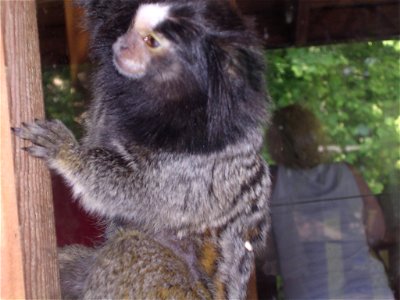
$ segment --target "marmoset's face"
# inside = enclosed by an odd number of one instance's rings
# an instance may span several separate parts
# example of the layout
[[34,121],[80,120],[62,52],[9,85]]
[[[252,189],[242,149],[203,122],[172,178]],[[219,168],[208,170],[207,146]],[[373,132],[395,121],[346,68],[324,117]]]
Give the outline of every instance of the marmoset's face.
[[[174,54],[172,43],[157,30],[158,26],[168,19],[170,6],[163,4],[142,4],[139,8],[126,33],[119,37],[113,45],[113,61],[116,68],[121,75],[134,79],[139,79],[149,72],[150,64],[158,64],[158,71],[160,76],[165,79],[167,68],[160,68],[160,66],[168,66],[169,72],[175,71],[172,57]],[[177,67],[175,62],[175,68]]]
[[241,18],[228,0],[74,0],[79,2],[86,11],[86,24],[91,36],[91,57],[96,64],[93,83],[95,99],[104,110],[107,117],[113,120],[117,132],[124,132],[128,139],[155,149],[163,148],[170,151],[197,152],[202,153],[219,150],[247,135],[250,129],[256,128],[264,117],[264,63],[259,41],[248,22]]

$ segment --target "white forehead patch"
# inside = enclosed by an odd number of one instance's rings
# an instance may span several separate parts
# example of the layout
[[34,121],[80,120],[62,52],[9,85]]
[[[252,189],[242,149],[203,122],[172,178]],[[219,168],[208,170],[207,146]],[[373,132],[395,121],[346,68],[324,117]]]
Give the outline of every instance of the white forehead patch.
[[139,30],[151,30],[155,28],[159,24],[168,18],[168,15],[170,7],[164,4],[142,4],[139,8],[136,15],[135,22],[135,28]]

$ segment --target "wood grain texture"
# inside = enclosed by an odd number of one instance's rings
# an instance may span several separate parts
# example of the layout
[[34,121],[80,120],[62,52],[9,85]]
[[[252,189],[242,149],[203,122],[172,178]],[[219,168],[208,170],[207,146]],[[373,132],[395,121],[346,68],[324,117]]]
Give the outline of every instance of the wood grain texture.
[[[60,298],[54,219],[50,177],[47,169],[42,161],[29,157],[21,148],[27,144],[19,139],[14,139],[14,155],[15,177],[17,189],[18,213],[20,222],[26,299],[53,299]],[[20,126],[21,122],[31,122],[36,118],[44,118],[44,111],[37,26],[35,0],[25,0],[23,1],[0,1],[1,9],[1,25],[4,39],[5,59],[7,69],[8,91],[10,105],[10,117],[12,126]]]
[[0,270],[1,274],[0,279],[0,299],[21,299],[25,297],[22,254],[21,243],[21,236],[19,226],[18,210],[14,172],[13,155],[11,139],[9,109],[6,80],[6,71],[4,59],[4,51],[2,35],[2,31],[0,31],[0,246]]

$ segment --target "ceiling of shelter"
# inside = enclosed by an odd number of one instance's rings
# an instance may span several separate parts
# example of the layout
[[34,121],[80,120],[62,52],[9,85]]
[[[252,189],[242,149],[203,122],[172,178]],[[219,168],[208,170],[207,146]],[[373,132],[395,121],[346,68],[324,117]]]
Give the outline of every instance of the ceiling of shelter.
[[267,48],[314,45],[362,40],[383,39],[398,37],[400,33],[400,1],[396,0],[235,0],[238,6],[244,14],[255,17],[260,32],[264,35]]
[[[253,18],[258,30],[264,41],[266,48],[277,48],[297,46],[306,46],[369,40],[378,40],[396,38],[400,37],[400,0],[231,0],[245,15]],[[71,5],[71,0],[37,0],[38,23],[43,64],[68,63],[72,47],[68,48],[68,41],[74,42],[74,48],[83,48],[84,37],[74,40],[79,12]],[[75,31],[70,28],[75,25]]]

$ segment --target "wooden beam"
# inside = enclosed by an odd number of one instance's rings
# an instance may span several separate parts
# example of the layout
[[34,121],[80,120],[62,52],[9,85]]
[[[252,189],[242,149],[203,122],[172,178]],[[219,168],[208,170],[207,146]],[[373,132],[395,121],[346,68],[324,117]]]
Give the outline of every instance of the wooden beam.
[[79,70],[79,66],[87,61],[88,45],[88,33],[84,31],[82,22],[84,14],[83,10],[75,6],[71,0],[64,0],[64,4],[66,23],[66,28],[68,43],[69,54],[70,62],[71,78],[73,83],[76,83]]
[[0,126],[0,220],[0,265],[1,269],[0,284],[0,299],[20,299],[25,298],[22,252],[18,213],[18,209],[14,176],[14,170],[12,148],[10,126],[8,98],[6,80],[6,70],[4,58],[4,51],[2,35],[2,31],[0,29]]
[[390,39],[397,38],[400,33],[400,23],[399,16],[400,2],[391,0],[350,0],[346,1],[338,0],[317,0],[313,1],[299,0],[298,7],[295,45],[300,46],[339,43],[341,42]]
[[310,10],[310,4],[308,0],[298,0],[296,28],[295,35],[295,45],[300,46],[301,46],[305,45],[308,39],[309,24]]
[[[13,154],[15,170],[15,179],[17,190],[18,213],[22,248],[23,267],[25,290],[25,297],[29,299],[60,299],[60,294],[53,209],[50,177],[47,169],[42,161],[30,157],[20,149],[26,144],[19,139],[14,139],[14,149]],[[10,122],[12,126],[20,126],[21,122],[31,122],[36,118],[44,118],[44,111],[38,38],[35,1],[31,0],[23,1],[0,1],[1,15],[1,25],[5,54],[5,62],[7,73],[9,108],[10,112]],[[12,158],[7,155],[8,165]],[[14,219],[16,216],[7,216]]]
[[[398,0],[314,0],[312,1],[308,0],[304,0],[307,1],[312,8],[323,7],[335,7],[362,6],[371,5],[375,6],[388,4],[392,4],[398,2]],[[303,0],[299,0],[297,1],[301,1]]]

